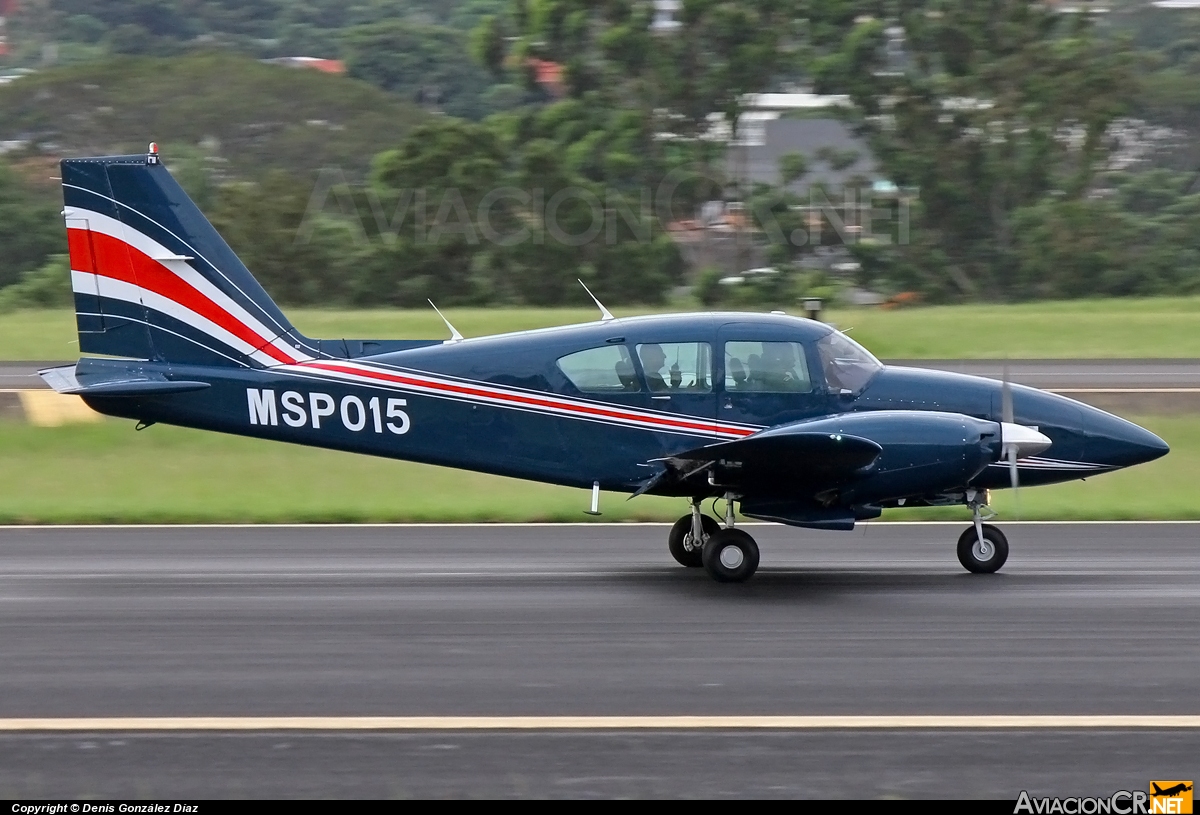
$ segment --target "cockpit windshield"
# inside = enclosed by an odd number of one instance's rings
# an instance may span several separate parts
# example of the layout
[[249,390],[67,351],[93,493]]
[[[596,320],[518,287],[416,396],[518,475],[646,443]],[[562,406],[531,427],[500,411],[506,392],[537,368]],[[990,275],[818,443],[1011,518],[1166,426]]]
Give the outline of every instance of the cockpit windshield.
[[884,366],[863,347],[841,332],[835,331],[818,340],[817,348],[829,390],[835,393],[857,393],[863,390],[869,382]]

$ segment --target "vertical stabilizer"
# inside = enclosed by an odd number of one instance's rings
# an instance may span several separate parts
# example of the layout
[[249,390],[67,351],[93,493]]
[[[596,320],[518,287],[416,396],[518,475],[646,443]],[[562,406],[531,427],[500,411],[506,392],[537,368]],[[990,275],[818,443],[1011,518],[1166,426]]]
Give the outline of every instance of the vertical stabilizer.
[[62,161],[62,176],[73,285],[81,352],[185,364],[266,367],[316,358],[315,343],[301,336],[161,163],[154,148],[146,155],[72,159]]

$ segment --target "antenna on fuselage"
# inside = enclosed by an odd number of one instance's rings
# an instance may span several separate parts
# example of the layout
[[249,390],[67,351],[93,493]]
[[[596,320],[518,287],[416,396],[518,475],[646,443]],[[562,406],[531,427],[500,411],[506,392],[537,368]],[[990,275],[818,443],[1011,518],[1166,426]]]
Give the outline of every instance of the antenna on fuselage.
[[445,316],[430,299],[428,301],[438,315],[443,321],[452,334],[451,339],[446,341],[448,343],[455,343],[463,340],[464,338],[462,334],[455,328]]
[[581,279],[577,279],[581,285],[592,299],[601,312],[602,317],[602,321],[610,321],[615,319],[614,315],[602,304]]

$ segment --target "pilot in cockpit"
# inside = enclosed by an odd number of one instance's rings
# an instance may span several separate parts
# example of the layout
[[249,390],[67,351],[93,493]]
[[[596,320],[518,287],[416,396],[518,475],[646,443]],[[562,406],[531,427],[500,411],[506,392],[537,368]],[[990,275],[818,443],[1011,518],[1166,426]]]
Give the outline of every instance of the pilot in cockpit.
[[651,392],[664,392],[670,389],[660,372],[666,363],[666,355],[659,344],[648,344],[639,347],[639,354],[648,387]]
[[761,361],[761,370],[758,378],[763,390],[774,392],[783,392],[801,390],[802,382],[795,369],[797,360],[791,343],[764,343]]

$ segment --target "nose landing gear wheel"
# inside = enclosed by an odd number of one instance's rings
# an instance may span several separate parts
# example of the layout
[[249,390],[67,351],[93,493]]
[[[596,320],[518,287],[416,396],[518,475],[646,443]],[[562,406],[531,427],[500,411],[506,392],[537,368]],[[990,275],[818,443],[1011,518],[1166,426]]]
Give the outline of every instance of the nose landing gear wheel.
[[701,517],[703,532],[703,538],[699,541],[693,540],[692,515],[682,516],[672,527],[669,536],[669,550],[676,561],[685,567],[696,568],[703,566],[702,552],[705,542],[720,529],[719,522],[707,515]]
[[759,550],[753,538],[742,530],[734,528],[727,528],[712,534],[703,549],[703,566],[716,581],[725,583],[742,582],[750,578],[756,570],[759,563]]
[[1007,560],[1009,549],[1007,539],[999,529],[989,524],[982,524],[982,542],[977,534],[973,525],[962,533],[957,543],[957,554],[961,564],[970,572],[980,574],[993,573],[1000,569]]

